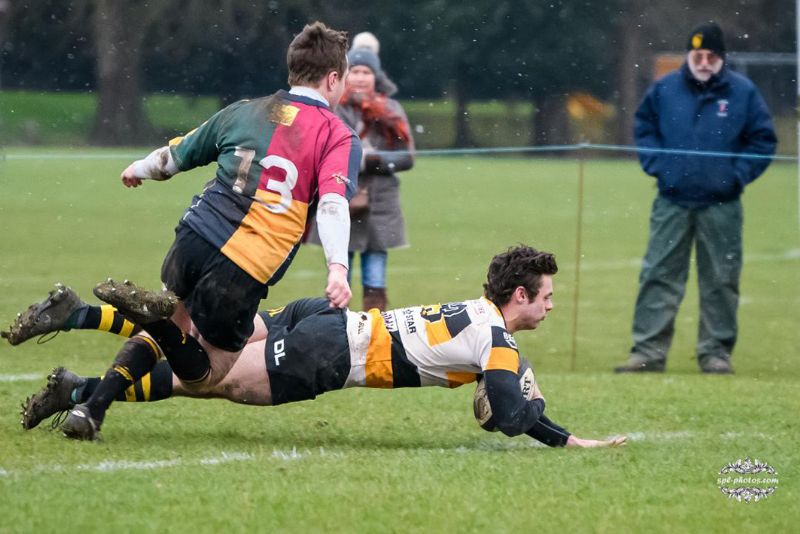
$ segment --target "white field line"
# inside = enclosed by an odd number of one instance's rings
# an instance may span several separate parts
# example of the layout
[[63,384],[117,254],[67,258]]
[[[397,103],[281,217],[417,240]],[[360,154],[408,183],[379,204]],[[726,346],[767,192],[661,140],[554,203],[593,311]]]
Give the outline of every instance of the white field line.
[[41,472],[60,472],[66,470],[101,472],[113,472],[129,470],[145,470],[160,469],[178,466],[207,465],[216,465],[233,462],[253,460],[255,456],[249,453],[235,452],[222,452],[217,456],[191,460],[179,459],[167,460],[141,461],[107,460],[92,464],[79,464],[71,467],[58,465],[52,466],[41,466]]
[[[498,438],[489,440],[470,446],[462,446],[451,448],[427,449],[434,452],[447,453],[460,453],[521,450],[535,448],[547,448],[545,445],[535,440],[524,437],[513,439],[498,436]],[[602,439],[610,439],[622,436],[627,436],[629,442],[649,442],[682,441],[694,439],[698,437],[707,437],[713,435],[709,433],[699,433],[687,430],[685,431],[657,432],[622,432],[607,436]],[[717,434],[719,439],[727,441],[737,439],[772,439],[767,434],[761,433],[726,432]]]
[[[21,476],[54,473],[71,473],[80,472],[111,473],[130,470],[155,470],[175,467],[214,466],[237,462],[257,461],[257,455],[245,452],[221,452],[219,455],[197,459],[181,459],[140,461],[122,460],[106,460],[90,464],[65,465],[61,464],[42,464],[27,470],[20,470],[0,468],[0,478],[17,478]],[[435,452],[443,454],[460,454],[476,452],[497,452],[546,447],[533,439],[493,439],[470,446],[461,446],[449,448],[409,448],[407,452]],[[631,432],[607,436],[606,439],[626,435],[630,442],[657,442],[691,440],[700,434],[690,431],[675,431],[673,432]],[[342,458],[348,455],[342,451],[330,452],[321,447],[317,450],[293,448],[289,450],[274,449],[269,457],[278,461],[291,462],[313,457],[328,458]],[[769,439],[768,435],[761,433],[726,432],[718,435],[720,440],[746,439]]]
[[690,431],[676,431],[674,432],[653,432],[649,433],[641,432],[633,432],[625,434],[630,441],[670,441],[691,439],[695,434]]
[[[138,461],[128,460],[105,460],[95,463],[69,465],[59,464],[41,464],[26,470],[7,469],[0,466],[0,478],[10,478],[28,475],[59,473],[91,472],[96,473],[112,473],[133,470],[156,470],[177,467],[208,466],[216,466],[236,462],[249,462],[257,460],[257,456],[251,453],[243,452],[222,452],[218,455],[196,459],[177,458],[179,459]],[[270,458],[281,461],[294,461],[316,456],[323,458],[334,458],[343,457],[342,453],[330,452],[321,447],[317,450],[301,449],[294,447],[290,450],[274,449]]]
[[6,375],[0,374],[0,383],[7,382],[23,382],[39,380],[44,380],[48,374],[34,373],[27,373],[25,374],[10,374]]
[[85,472],[108,473],[131,470],[153,470],[181,466],[200,466],[219,465],[233,462],[252,461],[257,457],[251,453],[239,452],[222,452],[216,456],[197,459],[183,459],[136,461],[126,460],[104,460],[96,463],[71,465],[55,464],[44,464],[36,466],[28,470],[19,470],[0,468],[0,477],[10,477],[28,474]]

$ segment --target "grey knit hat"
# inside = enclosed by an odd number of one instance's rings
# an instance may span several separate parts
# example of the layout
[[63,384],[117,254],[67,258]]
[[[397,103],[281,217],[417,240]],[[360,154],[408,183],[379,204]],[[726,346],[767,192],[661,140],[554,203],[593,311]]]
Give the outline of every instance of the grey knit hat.
[[370,50],[366,48],[356,48],[358,49],[353,49],[348,52],[347,56],[350,67],[359,65],[366,66],[372,70],[376,77],[380,76],[382,73],[380,60],[378,56]]

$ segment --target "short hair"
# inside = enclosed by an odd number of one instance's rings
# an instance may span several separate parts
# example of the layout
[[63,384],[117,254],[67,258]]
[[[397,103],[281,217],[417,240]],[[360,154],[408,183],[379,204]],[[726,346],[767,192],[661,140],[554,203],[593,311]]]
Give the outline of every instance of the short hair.
[[287,64],[289,72],[288,82],[290,86],[301,85],[317,85],[330,71],[336,71],[342,77],[347,69],[347,62],[346,55],[348,43],[348,37],[346,32],[328,28],[324,23],[317,21],[304,27],[303,31],[296,36],[289,45],[287,56]]
[[490,263],[487,276],[487,281],[484,285],[484,296],[498,306],[502,306],[508,303],[517,287],[522,286],[526,291],[530,299],[535,298],[541,286],[542,275],[555,275],[558,270],[554,254],[537,250],[529,246],[519,245],[493,257]]

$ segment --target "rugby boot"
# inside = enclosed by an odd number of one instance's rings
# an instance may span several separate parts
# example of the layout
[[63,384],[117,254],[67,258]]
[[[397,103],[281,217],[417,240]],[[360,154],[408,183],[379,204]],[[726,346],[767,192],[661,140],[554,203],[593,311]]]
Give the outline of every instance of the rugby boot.
[[730,360],[726,358],[714,356],[707,356],[699,359],[699,365],[702,372],[708,374],[733,374],[734,372],[730,363]]
[[65,327],[67,321],[74,311],[86,305],[71,288],[58,283],[43,301],[29,306],[27,310],[18,314],[14,323],[8,331],[0,332],[0,336],[8,340],[11,345],[17,345],[35,336],[69,329]]
[[387,291],[385,288],[381,288],[363,287],[363,311],[367,311],[371,309],[375,308],[382,312],[386,310],[388,304]]
[[639,356],[631,356],[626,364],[614,368],[614,373],[660,373],[665,371],[665,362],[663,361],[646,359]]
[[100,428],[100,422],[93,419],[88,407],[83,404],[76,404],[69,412],[61,427],[64,436],[71,439],[89,441],[97,441],[101,439]]
[[141,288],[128,281],[118,282],[110,278],[108,280],[97,285],[93,291],[95,296],[101,300],[114,306],[121,313],[133,322],[143,325],[170,317],[173,313],[179,300],[175,294],[170,291],[152,291]]
[[[44,420],[56,414],[63,414],[74,406],[71,396],[72,391],[85,383],[86,379],[78,376],[62,367],[56,367],[48,377],[48,384],[33,396],[27,398],[22,405],[21,422],[23,429],[29,430],[37,426]],[[63,417],[56,417],[50,426],[54,428],[59,425]]]

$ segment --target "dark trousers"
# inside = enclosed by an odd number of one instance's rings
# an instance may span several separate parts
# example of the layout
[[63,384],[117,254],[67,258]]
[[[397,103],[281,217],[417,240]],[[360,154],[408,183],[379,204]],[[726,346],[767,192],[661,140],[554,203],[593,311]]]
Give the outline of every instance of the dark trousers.
[[733,351],[737,335],[737,313],[742,256],[742,228],[743,218],[741,202],[737,200],[696,209],[684,208],[660,196],[654,201],[650,221],[650,237],[640,276],[639,290],[634,313],[632,358],[650,361],[665,361],[673,338],[675,317],[684,294],[689,271],[692,245],[695,244],[700,302],[700,319],[696,350],[699,360],[711,356],[728,359]]

